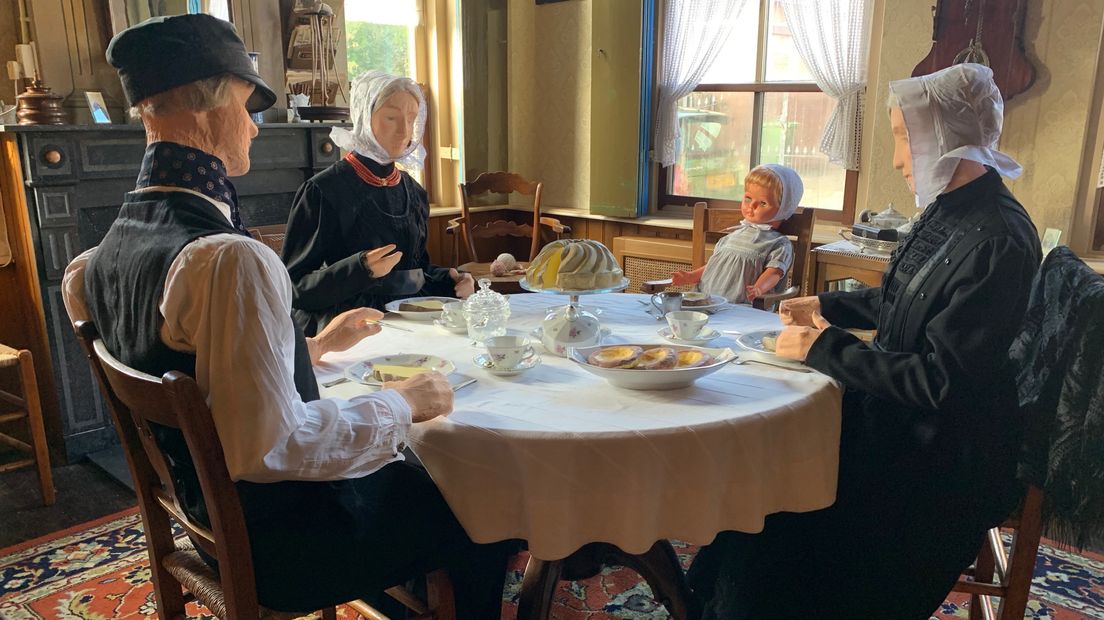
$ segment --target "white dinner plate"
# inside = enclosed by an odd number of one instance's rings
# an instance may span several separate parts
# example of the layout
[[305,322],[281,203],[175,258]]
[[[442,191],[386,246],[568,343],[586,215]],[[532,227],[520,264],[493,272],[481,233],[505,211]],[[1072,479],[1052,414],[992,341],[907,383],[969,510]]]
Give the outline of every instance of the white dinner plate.
[[448,375],[457,369],[451,361],[437,356],[426,354],[414,354],[398,353],[374,358],[354,364],[346,369],[346,375],[353,381],[367,385],[378,386],[382,383],[372,377],[375,365],[385,365],[415,367],[424,367],[439,372],[444,375]]
[[736,336],[736,343],[743,348],[761,354],[771,356],[775,356],[775,352],[764,347],[762,340],[764,336],[772,336],[777,338],[781,330],[761,330],[759,331],[746,332]]
[[388,302],[385,306],[386,311],[395,313],[407,319],[419,321],[429,321],[435,319],[439,319],[441,315],[441,311],[415,311],[399,310],[400,306],[404,303],[409,303],[421,301],[438,301],[445,303],[461,300],[450,297],[438,297],[430,296],[428,297],[415,297]]

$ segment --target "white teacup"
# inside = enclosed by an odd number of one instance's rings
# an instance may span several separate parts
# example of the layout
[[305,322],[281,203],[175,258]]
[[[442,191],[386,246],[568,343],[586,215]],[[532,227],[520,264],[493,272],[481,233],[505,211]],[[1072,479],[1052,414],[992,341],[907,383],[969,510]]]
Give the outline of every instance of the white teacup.
[[494,368],[511,369],[518,367],[535,356],[536,352],[529,339],[521,336],[507,336],[488,337],[484,342]]
[[703,312],[695,311],[679,310],[681,311],[668,312],[665,317],[670,327],[671,333],[675,338],[683,340],[692,340],[698,337],[708,322],[709,316]]
[[466,327],[466,319],[463,307],[464,302],[459,301],[448,302],[443,304],[440,319],[447,327],[454,328]]

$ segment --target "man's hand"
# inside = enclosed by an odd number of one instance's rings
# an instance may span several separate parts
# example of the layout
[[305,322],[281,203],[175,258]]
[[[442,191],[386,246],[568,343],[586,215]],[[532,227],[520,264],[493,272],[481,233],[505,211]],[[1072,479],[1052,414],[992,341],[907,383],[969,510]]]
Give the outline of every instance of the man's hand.
[[454,268],[449,268],[449,275],[454,283],[454,291],[457,298],[465,299],[474,293],[474,280],[470,273],[460,273]]
[[818,296],[806,296],[780,301],[779,313],[782,324],[786,326],[792,325],[797,326],[814,327],[813,314],[819,316],[821,307]]
[[326,353],[332,351],[343,351],[351,347],[364,338],[378,333],[381,328],[378,322],[383,317],[383,313],[375,309],[362,307],[353,309],[340,314],[327,324],[314,338],[306,338],[312,364],[316,363]]
[[386,382],[383,387],[396,390],[410,406],[412,411],[412,422],[416,423],[428,421],[439,416],[448,415],[453,410],[453,394],[451,386],[445,376],[438,372],[432,371],[418,374],[406,380],[395,382]]
[[809,351],[817,339],[826,328],[831,324],[817,313],[812,313],[811,318],[813,327],[792,325],[783,329],[777,340],[775,353],[780,357],[804,362]]
[[395,250],[397,246],[394,244],[389,244],[381,247],[366,251],[361,255],[362,265],[371,272],[373,278],[381,278],[389,274],[402,257],[403,253]]

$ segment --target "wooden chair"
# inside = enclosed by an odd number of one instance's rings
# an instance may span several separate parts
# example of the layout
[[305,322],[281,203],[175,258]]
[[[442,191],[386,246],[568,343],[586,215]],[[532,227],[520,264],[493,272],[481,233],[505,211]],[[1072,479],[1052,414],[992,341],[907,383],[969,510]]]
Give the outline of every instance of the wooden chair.
[[[459,184],[462,195],[461,216],[450,220],[445,232],[453,236],[453,264],[459,263],[461,242],[465,249],[470,261],[458,267],[458,271],[467,271],[477,278],[488,275],[490,262],[501,252],[509,248],[509,239],[528,239],[528,256],[516,255],[520,261],[531,261],[545,244],[541,234],[545,226],[550,230],[555,239],[559,239],[571,230],[557,219],[540,215],[542,183],[528,181],[519,175],[507,172],[488,172],[479,175],[472,183]],[[471,212],[473,197],[488,193],[517,194],[532,197],[532,223],[521,224],[501,219],[484,223],[476,223]],[[515,283],[523,276],[515,275],[503,277],[491,278],[496,290],[508,289],[510,281]],[[477,250],[477,240],[499,240],[498,250],[483,245],[482,251]]]
[[0,401],[16,407],[16,411],[0,413],[0,423],[26,419],[29,427],[29,433],[32,444],[0,432],[0,442],[27,454],[29,458],[19,459],[8,463],[0,464],[0,473],[37,465],[40,488],[44,505],[53,505],[55,501],[55,493],[34,366],[31,352],[27,350],[19,350],[0,344],[0,369],[18,368],[19,374],[19,381],[21,385],[21,396],[0,389]]
[[[186,599],[182,587],[220,619],[286,619],[302,617],[303,613],[283,612],[266,609],[258,604],[250,545],[238,493],[230,477],[211,413],[195,380],[182,372],[170,371],[160,379],[125,366],[109,353],[91,322],[80,321],[74,326],[87,354],[121,438],[134,483],[145,530],[158,613],[160,618],[175,619],[184,618]],[[167,461],[150,432],[150,423],[181,430],[192,456],[211,522],[210,529],[190,518],[180,506]],[[450,620],[455,614],[434,612],[399,587],[387,592],[416,611],[417,618]],[[210,569],[190,543],[176,544],[170,522],[178,523],[205,552],[218,560],[219,572]],[[361,601],[349,603],[369,620],[387,620],[384,616]],[[430,591],[447,593],[451,605],[451,586],[440,587],[440,578],[431,579]],[[335,608],[321,610],[324,620],[337,619]]]
[[[794,261],[788,276],[791,286],[781,293],[764,295],[754,301],[753,306],[757,308],[771,308],[780,300],[798,296],[807,290],[808,270],[811,254],[812,234],[815,223],[815,209],[798,207],[794,214],[782,223],[778,231],[792,238],[794,246]],[[739,223],[743,218],[741,210],[728,208],[711,208],[705,201],[694,204],[691,254],[692,270],[706,264],[707,244],[724,234],[724,230]],[[642,290],[647,293],[659,292],[672,284],[670,278],[642,283]]]
[[286,225],[282,224],[276,224],[247,228],[248,232],[257,240],[272,248],[277,255],[281,255],[286,235]]
[[[1000,527],[989,530],[979,552],[974,566],[966,570],[955,585],[952,591],[970,594],[969,619],[974,620],[1023,620],[1026,609],[1041,536],[1043,492],[1038,486],[1030,485],[1017,514],[1005,521]],[[1010,548],[1006,548],[1001,536],[1001,528],[1013,530]],[[994,610],[992,597],[1000,597],[1000,605]]]

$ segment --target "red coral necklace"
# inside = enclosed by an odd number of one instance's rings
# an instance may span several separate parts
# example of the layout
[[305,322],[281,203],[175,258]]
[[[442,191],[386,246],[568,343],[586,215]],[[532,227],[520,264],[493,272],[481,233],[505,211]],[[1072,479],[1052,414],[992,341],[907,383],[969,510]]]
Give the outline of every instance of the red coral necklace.
[[385,177],[381,177],[375,174],[355,156],[354,152],[349,152],[344,158],[352,167],[355,173],[367,184],[377,187],[391,187],[397,185],[401,179],[401,174],[398,168],[394,167],[391,173]]

